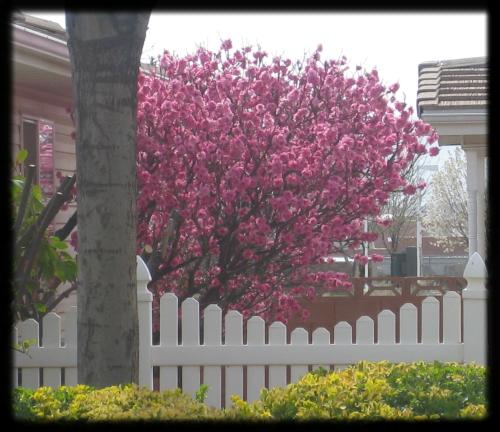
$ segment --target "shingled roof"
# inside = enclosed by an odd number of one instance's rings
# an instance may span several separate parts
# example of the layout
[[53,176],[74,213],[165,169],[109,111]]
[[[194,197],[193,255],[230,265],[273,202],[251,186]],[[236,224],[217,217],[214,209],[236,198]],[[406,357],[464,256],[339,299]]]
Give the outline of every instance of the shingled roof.
[[419,65],[419,75],[417,99],[417,108],[419,117],[425,111],[441,109],[486,108],[488,104],[488,77],[489,69],[486,57],[475,57],[462,59],[426,62]]
[[12,23],[44,34],[58,39],[63,41],[67,41],[67,34],[64,28],[63,28],[58,24],[54,22],[43,19],[20,12],[17,12],[12,15]]

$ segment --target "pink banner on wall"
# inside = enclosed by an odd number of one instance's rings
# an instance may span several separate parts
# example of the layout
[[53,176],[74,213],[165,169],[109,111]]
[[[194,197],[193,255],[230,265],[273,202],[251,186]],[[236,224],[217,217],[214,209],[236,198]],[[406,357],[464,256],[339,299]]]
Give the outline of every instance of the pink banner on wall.
[[54,127],[52,123],[47,122],[40,120],[38,124],[39,144],[39,180],[40,186],[45,197],[50,197],[54,192],[54,157],[53,153],[54,149]]

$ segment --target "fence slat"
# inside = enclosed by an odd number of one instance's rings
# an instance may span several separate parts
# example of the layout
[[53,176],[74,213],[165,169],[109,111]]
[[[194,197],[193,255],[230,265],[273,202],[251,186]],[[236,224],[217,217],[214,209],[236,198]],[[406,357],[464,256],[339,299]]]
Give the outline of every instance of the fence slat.
[[[77,306],[72,306],[64,315],[63,321],[63,325],[65,332],[65,348],[77,348]],[[75,363],[75,367],[65,368],[65,386],[76,386],[78,383],[77,368]]]
[[[312,344],[315,345],[329,345],[330,343],[330,332],[326,329],[322,327],[315,329],[312,335]],[[311,369],[316,370],[322,367],[327,370],[329,370],[331,366],[324,364],[320,365],[313,365]]]
[[[261,389],[265,386],[265,366],[250,366],[247,367],[247,401],[250,402],[259,399]],[[247,325],[247,344],[250,346],[264,345],[265,341],[265,321],[256,315],[248,320]]]
[[[222,330],[222,309],[216,305],[210,305],[205,308],[204,315],[204,346],[221,346]],[[208,385],[208,389],[206,403],[210,406],[217,408],[221,408],[221,366],[206,366],[204,369],[204,384]]]
[[[183,301],[181,306],[182,310],[182,316],[181,320],[182,324],[182,345],[187,346],[200,346],[199,329],[199,304],[197,300],[193,298],[188,298]],[[196,366],[182,366],[182,388],[183,392],[194,396],[200,385],[200,367]]]
[[439,343],[439,302],[436,298],[432,297],[428,297],[422,301],[422,343],[431,344],[435,344]]
[[154,377],[152,360],[153,338],[153,327],[152,310],[153,296],[147,287],[148,283],[152,280],[150,273],[145,263],[141,257],[137,255],[136,260],[136,276],[138,323],[139,341],[139,361],[138,382],[139,386],[153,390],[154,386]]
[[[297,328],[292,331],[290,339],[292,345],[307,346],[308,344],[308,333],[305,329],[301,328]],[[297,382],[304,375],[308,373],[308,365],[292,365],[291,368],[291,383]]]
[[377,340],[379,344],[395,344],[396,339],[395,334],[396,336],[396,319],[395,315],[392,311],[388,310],[384,310],[377,315],[378,323]]
[[[18,383],[18,368],[14,367],[12,371],[12,382],[13,388],[17,388],[19,384]],[[17,327],[14,327],[12,331],[12,346],[15,347],[19,343],[18,338],[18,331]]]
[[374,320],[367,316],[361,316],[356,322],[356,343],[363,345],[370,344],[370,345],[374,343]]
[[[176,295],[172,293],[165,293],[160,300],[160,346],[178,346],[178,299]],[[178,371],[176,366],[160,366],[159,370],[160,374],[159,387],[160,391],[170,389],[174,389],[178,387]]]
[[415,305],[407,303],[400,307],[400,344],[413,344],[417,343],[417,309]]
[[[58,348],[61,346],[61,318],[55,313],[51,312],[44,316],[43,321],[43,333],[42,337],[43,349]],[[43,382],[44,386],[49,386],[55,388],[61,387],[61,368],[55,368],[45,367],[43,370]]]
[[[344,321],[343,321],[334,326],[334,344],[339,346],[346,345],[352,345],[352,328],[350,324]],[[349,364],[334,364],[334,370],[341,370],[346,368]]]
[[464,277],[467,282],[466,288],[462,291],[464,323],[463,328],[463,341],[464,345],[463,362],[475,362],[481,365],[486,365],[487,359],[487,320],[488,290],[486,287],[487,270],[484,261],[478,252],[474,252],[470,257],[468,262],[464,271]]
[[456,292],[450,290],[443,298],[443,343],[459,343],[461,340],[461,296]]
[[[231,397],[233,395],[239,395],[242,399],[243,395],[243,366],[227,366],[225,369],[225,407],[228,408],[232,406]],[[229,311],[225,317],[225,345],[234,345],[239,346],[243,345],[243,317],[238,311]]]
[[[286,326],[281,322],[275,322],[270,325],[269,330],[269,345],[286,345]],[[286,378],[286,365],[281,366],[269,366],[269,388],[279,387],[283,387],[287,385]]]
[[[18,328],[20,341],[21,343],[26,340],[32,339],[36,342],[28,348],[28,353],[39,349],[39,325],[34,319],[29,319],[20,323]],[[36,389],[40,386],[39,371],[39,367],[34,368],[22,368],[21,378],[23,387],[32,389]]]

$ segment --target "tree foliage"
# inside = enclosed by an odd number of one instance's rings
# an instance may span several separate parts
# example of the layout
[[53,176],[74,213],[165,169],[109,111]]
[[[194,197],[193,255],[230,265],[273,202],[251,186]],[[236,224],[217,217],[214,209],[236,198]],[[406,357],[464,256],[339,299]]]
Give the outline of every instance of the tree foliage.
[[442,169],[433,176],[430,185],[429,198],[425,207],[424,224],[430,235],[436,238],[435,244],[447,252],[451,252],[458,248],[468,248],[468,215],[467,208],[466,159],[463,151],[457,146],[453,156],[444,162]]
[[[68,245],[65,239],[75,225],[76,214],[59,230],[54,232],[51,226],[56,215],[62,209],[73,199],[75,176],[64,178],[56,194],[49,199],[43,196],[40,186],[32,183],[36,168],[33,164],[26,167],[26,176],[21,175],[21,167],[27,156],[27,151],[23,150],[16,156],[16,166],[11,185],[11,195],[13,208],[14,258],[13,310],[16,321],[32,318],[39,320],[47,313],[54,309],[75,288],[76,272],[76,261],[67,251]],[[62,292],[56,293],[63,283],[71,283]]]
[[152,71],[139,77],[138,100],[138,251],[146,261],[153,278],[151,286],[156,295],[171,290],[181,298],[197,296],[202,306],[217,302],[224,310],[230,306],[242,312],[285,321],[289,314],[301,309],[295,298],[300,294],[312,298],[315,293],[349,285],[345,275],[332,272],[310,272],[310,266],[342,248],[355,248],[364,240],[374,240],[376,233],[363,234],[363,219],[376,217],[393,192],[415,193],[416,187],[401,176],[438,138],[429,125],[412,118],[413,109],[395,98],[399,85],[383,86],[376,70],[350,72],[345,59],[322,61],[320,57],[321,46],[305,61],[296,63],[277,57],[268,62],[266,52],[248,47],[234,51],[228,39],[217,53],[200,47],[195,54],[180,58],[166,51]]

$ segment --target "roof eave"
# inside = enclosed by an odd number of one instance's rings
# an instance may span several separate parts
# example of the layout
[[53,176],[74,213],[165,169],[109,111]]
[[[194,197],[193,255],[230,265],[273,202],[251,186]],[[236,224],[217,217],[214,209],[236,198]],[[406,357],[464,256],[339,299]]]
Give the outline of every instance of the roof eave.
[[481,141],[486,141],[486,137],[488,133],[488,113],[486,109],[468,109],[442,110],[435,109],[433,110],[425,110],[418,116],[424,121],[432,125],[439,135],[439,145],[463,145],[466,141],[472,137],[482,136]]
[[30,50],[42,54],[47,55],[55,59],[69,64],[69,53],[66,42],[47,35],[18,25],[14,25],[13,34],[13,42],[14,48],[18,47]]

